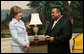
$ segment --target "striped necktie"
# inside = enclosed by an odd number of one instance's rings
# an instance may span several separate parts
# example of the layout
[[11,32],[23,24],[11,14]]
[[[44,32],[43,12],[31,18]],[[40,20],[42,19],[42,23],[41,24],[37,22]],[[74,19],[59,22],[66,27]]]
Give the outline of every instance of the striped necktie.
[[56,23],[56,22],[55,20],[51,29],[53,29]]

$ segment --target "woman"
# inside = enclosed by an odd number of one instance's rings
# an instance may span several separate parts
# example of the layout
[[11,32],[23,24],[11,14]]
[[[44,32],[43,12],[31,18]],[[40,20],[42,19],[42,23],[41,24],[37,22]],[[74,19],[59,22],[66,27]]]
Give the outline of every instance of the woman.
[[12,20],[9,24],[10,34],[11,32],[12,38],[12,46],[11,44],[12,48],[12,52],[15,53],[25,53],[28,49],[30,44],[28,43],[30,43],[28,39],[28,35],[27,35],[25,26],[23,21],[21,19],[20,21],[22,14],[22,9],[21,8],[17,6],[13,6],[10,11],[10,15],[12,16]]

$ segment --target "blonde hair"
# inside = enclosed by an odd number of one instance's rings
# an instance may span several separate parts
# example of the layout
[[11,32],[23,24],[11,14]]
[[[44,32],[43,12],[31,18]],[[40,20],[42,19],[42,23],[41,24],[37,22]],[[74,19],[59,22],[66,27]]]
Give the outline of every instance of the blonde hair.
[[17,14],[22,12],[22,8],[17,6],[13,6],[10,10],[10,13],[11,17],[15,17]]

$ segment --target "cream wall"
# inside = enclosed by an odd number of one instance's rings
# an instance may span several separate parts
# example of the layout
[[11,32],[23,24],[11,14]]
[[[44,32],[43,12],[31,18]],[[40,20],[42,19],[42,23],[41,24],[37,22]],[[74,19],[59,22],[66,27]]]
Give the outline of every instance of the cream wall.
[[31,9],[27,6],[26,5],[31,1],[1,1],[1,10],[11,10],[9,9],[13,6],[18,6],[22,8],[23,9]]

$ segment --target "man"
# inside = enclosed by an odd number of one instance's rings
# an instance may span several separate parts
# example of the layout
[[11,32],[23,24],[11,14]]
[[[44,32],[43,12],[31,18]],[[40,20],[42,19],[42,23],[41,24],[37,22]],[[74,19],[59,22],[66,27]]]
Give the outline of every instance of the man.
[[71,25],[72,27],[70,20],[69,21],[67,17],[66,19],[66,17],[62,15],[61,8],[59,7],[53,7],[52,10],[52,15],[51,13],[52,17],[52,20],[49,24],[47,30],[45,34],[45,36],[46,34],[45,39],[48,40],[48,53],[70,53],[69,42],[70,39],[72,35],[72,29]]

